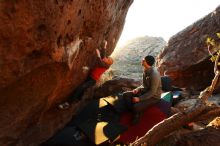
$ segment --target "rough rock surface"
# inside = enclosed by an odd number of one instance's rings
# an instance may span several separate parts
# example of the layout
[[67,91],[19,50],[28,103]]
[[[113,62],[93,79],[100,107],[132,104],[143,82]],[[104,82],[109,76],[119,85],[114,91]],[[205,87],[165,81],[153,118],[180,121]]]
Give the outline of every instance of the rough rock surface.
[[203,89],[209,85],[210,85],[212,79],[214,75],[213,70],[214,64],[208,59],[210,58],[206,44],[207,37],[211,37],[215,38],[217,32],[220,32],[220,6],[215,11],[211,13],[175,35],[169,40],[167,45],[159,56],[158,65],[160,70],[162,74],[165,73],[171,76],[175,84],[181,87],[185,87],[197,90]]
[[129,7],[134,0],[114,0],[110,1],[106,0],[99,1],[85,0],[12,0],[1,0],[0,3],[0,118],[0,145],[18,145],[23,146],[29,145],[34,146],[49,138],[57,130],[65,124],[84,102],[77,102],[67,111],[60,111],[56,109],[58,103],[65,99],[71,91],[77,87],[86,77],[88,73],[83,73],[83,66],[93,67],[95,63],[94,58],[96,48],[100,47],[101,42],[105,39],[108,41],[107,54],[111,54],[121,33],[126,15]]
[[174,146],[219,146],[220,132],[220,130],[211,127],[203,130],[190,133],[183,135],[181,137]]
[[113,95],[117,95],[123,92],[135,89],[136,87],[140,86],[141,82],[137,81],[133,79],[127,78],[116,77],[111,80],[109,80],[107,81],[98,88],[95,91],[94,97],[97,98],[99,98],[108,96]]
[[114,74],[114,75],[124,77],[140,80],[142,79],[142,71],[141,60],[147,55],[152,55],[156,57],[166,45],[166,41],[163,38],[159,37],[155,37],[145,36],[143,37],[139,37],[129,41],[123,46],[115,50],[112,55],[115,61],[111,68]]

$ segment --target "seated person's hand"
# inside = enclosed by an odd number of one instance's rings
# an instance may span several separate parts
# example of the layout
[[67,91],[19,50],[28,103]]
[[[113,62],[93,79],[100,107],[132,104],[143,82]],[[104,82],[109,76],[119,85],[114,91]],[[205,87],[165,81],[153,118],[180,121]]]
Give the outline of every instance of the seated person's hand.
[[140,102],[140,98],[138,97],[132,97],[132,101],[133,103],[137,103]]
[[138,89],[134,89],[133,91],[132,89],[133,94],[136,94],[140,91]]

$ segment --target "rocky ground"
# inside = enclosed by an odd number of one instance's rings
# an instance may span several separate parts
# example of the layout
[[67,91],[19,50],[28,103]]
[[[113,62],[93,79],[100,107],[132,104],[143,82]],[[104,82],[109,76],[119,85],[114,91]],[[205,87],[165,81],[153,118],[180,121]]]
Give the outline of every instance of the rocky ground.
[[[180,126],[175,130],[165,137],[162,141],[158,143],[158,146],[180,146],[178,145],[185,146],[198,146],[200,145],[205,146],[209,145],[218,146],[219,136],[219,128],[220,122],[219,117],[214,118],[215,119],[214,121],[212,117],[207,117],[207,119],[193,121],[191,122],[186,122],[187,124]],[[141,83],[131,79],[117,77],[119,78],[114,78],[111,80],[105,82],[100,88],[96,89],[95,94],[95,98],[105,97],[113,95],[117,95],[117,93],[121,93],[125,91],[133,89],[138,86]],[[183,99],[181,100],[176,104],[171,109],[173,115],[179,113],[186,111],[186,109],[193,109],[197,103],[199,94],[199,92],[190,92],[187,90],[183,90],[181,93]],[[218,107],[219,107],[220,99],[220,95],[216,94],[209,98],[209,102],[215,103],[214,104]],[[204,139],[204,137],[209,137],[208,139]],[[217,127],[215,128],[212,127]]]

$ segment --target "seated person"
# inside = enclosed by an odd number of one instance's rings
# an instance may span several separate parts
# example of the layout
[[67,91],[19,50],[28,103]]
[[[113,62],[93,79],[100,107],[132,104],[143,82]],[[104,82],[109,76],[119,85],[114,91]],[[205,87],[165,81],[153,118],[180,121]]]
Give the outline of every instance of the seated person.
[[132,121],[132,124],[137,124],[139,121],[140,116],[143,111],[148,107],[160,101],[160,96],[162,92],[161,82],[161,78],[160,74],[157,69],[158,68],[153,67],[155,60],[153,56],[148,55],[142,60],[143,72],[143,81],[141,86],[131,91],[127,91],[123,93],[123,100],[125,100],[126,105],[128,109],[131,109],[134,113]]

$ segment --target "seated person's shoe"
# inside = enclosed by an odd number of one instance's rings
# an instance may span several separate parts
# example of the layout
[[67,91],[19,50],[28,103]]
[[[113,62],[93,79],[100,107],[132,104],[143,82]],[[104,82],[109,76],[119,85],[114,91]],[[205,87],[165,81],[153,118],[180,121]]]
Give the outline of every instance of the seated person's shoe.
[[63,103],[58,105],[58,108],[63,110],[64,109],[68,109],[70,106],[71,105],[67,102],[65,102]]
[[139,123],[141,115],[141,113],[135,113],[132,118],[132,122],[131,120],[132,125],[135,125]]

